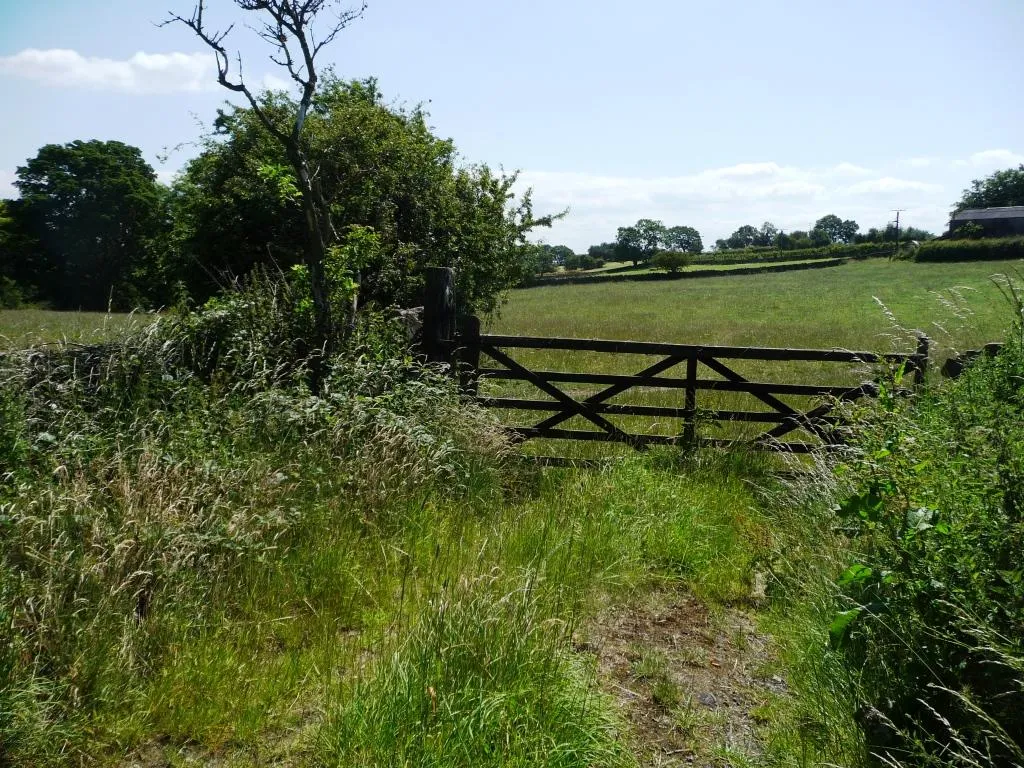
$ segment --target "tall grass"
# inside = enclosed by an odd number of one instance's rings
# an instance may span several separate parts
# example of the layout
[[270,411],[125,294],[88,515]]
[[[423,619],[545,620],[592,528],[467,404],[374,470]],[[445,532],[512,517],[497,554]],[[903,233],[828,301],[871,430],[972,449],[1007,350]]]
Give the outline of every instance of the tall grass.
[[808,510],[814,510],[833,527],[832,544],[806,556],[788,586],[805,606],[804,638],[816,638],[816,646],[795,641],[794,658],[814,672],[803,679],[803,700],[822,702],[819,722],[833,732],[850,728],[849,712],[854,712],[864,752],[885,765],[937,765],[1008,766],[1024,764],[1024,644],[1024,597],[1019,576],[1019,554],[1024,546],[1020,499],[1024,488],[1022,416],[1024,374],[1021,289],[1012,281],[1003,282],[1014,314],[1005,349],[996,358],[979,360],[957,381],[934,386],[913,401],[884,394],[876,405],[862,409],[852,435],[855,449],[837,462],[824,463],[799,485]]
[[0,750],[6,763],[39,765],[121,760],[151,753],[246,761],[296,760],[324,764],[484,764],[631,765],[633,754],[589,661],[572,650],[572,630],[608,600],[622,599],[650,582],[683,584],[709,600],[744,601],[765,539],[744,473],[753,463],[680,466],[673,454],[658,454],[597,473],[539,472],[516,461],[492,417],[461,404],[451,382],[409,361],[386,322],[361,329],[316,396],[304,385],[305,362],[289,328],[302,327],[284,285],[262,284],[189,317],[167,317],[146,329],[94,347],[69,346],[7,354],[1,362],[7,386],[0,393],[2,485]]

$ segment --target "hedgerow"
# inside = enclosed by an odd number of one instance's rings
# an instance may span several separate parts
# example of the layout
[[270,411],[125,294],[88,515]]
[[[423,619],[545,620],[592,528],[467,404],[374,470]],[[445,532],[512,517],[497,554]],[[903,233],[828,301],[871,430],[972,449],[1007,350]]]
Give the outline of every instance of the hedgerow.
[[840,602],[830,628],[831,644],[842,654],[862,701],[859,717],[870,752],[889,765],[1024,765],[1024,574],[1019,557],[1024,550],[1024,342],[1020,289],[1006,282],[1016,320],[1003,351],[993,359],[979,359],[958,380],[930,389],[912,401],[884,390],[876,408],[866,413],[855,434],[856,452],[835,467],[846,488],[836,507],[841,526],[853,540],[854,559],[837,580]]

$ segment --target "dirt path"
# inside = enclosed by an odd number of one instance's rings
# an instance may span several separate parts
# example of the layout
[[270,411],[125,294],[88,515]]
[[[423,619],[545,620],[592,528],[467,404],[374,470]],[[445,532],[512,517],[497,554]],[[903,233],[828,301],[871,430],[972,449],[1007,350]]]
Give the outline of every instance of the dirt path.
[[768,638],[757,632],[749,613],[733,608],[709,609],[694,598],[678,592],[657,592],[626,608],[618,606],[591,624],[576,644],[576,651],[595,654],[602,687],[617,700],[622,713],[631,725],[642,766],[714,766],[743,765],[763,753],[756,726],[764,719],[765,706],[773,694],[786,694],[786,683],[767,669],[772,653]]

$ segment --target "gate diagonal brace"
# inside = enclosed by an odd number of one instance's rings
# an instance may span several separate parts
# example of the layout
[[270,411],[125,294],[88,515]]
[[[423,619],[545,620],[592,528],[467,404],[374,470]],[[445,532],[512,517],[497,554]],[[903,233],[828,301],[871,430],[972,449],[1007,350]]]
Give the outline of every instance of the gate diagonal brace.
[[[585,405],[595,405],[606,401],[634,387],[643,386],[643,381],[629,384],[614,384],[599,392],[591,395],[582,401]],[[665,371],[686,360],[685,356],[670,356],[635,374],[636,378],[649,378]],[[534,429],[550,429],[570,419],[574,415],[562,412],[549,417],[535,425]]]
[[619,441],[627,443],[636,447],[640,447],[640,443],[632,436],[624,432],[588,407],[585,403],[578,401],[492,346],[484,346],[482,350],[496,361],[504,365],[512,371],[518,373],[539,389],[557,400],[574,413],[570,415],[579,415],[588,420]]
[[[802,421],[813,421],[821,418],[831,412],[837,403],[853,401],[877,391],[877,385],[872,382],[865,382],[859,386],[851,389],[836,397],[834,401],[821,404],[815,408],[803,414],[798,414]],[[763,442],[776,439],[798,428],[802,425],[791,420],[775,427],[754,439],[754,442]],[[835,430],[823,430],[822,440],[829,444],[836,444],[836,435]]]
[[[775,410],[788,416],[795,422],[785,423],[779,427],[787,427],[779,434],[783,434],[799,427],[803,427],[826,443],[829,441],[828,432],[812,421],[808,420],[807,415],[799,412],[784,402],[769,394],[751,392],[750,394]],[[708,357],[701,357],[701,362],[730,381],[745,383],[749,383],[749,380],[716,359]],[[776,430],[771,430],[757,439],[771,438],[775,436],[770,434]]]

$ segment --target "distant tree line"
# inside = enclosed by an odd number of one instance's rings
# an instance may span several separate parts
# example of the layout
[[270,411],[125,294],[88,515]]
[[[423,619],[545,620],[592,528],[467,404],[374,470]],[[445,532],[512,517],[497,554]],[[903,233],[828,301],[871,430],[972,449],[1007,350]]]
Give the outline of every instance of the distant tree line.
[[[718,251],[759,248],[786,250],[797,250],[841,244],[877,243],[896,241],[897,231],[894,223],[889,223],[884,229],[872,228],[862,234],[857,222],[850,219],[844,220],[834,214],[829,214],[818,219],[809,231],[797,230],[786,233],[767,220],[759,227],[748,225],[740,226],[730,237],[717,240],[715,246]],[[900,227],[899,238],[905,240],[926,240],[936,237],[932,233],[913,227]]]
[[[304,237],[303,209],[293,173],[278,144],[251,109],[233,106],[220,110],[211,131],[201,138],[201,149],[170,185],[161,184],[139,149],[117,141],[79,141],[43,147],[15,172],[19,199],[0,201],[0,307],[30,300],[65,309],[134,309],[202,302],[259,266],[282,271],[301,268]],[[529,243],[527,235],[553,218],[534,216],[530,195],[514,195],[515,175],[494,174],[487,166],[460,166],[453,142],[432,135],[423,110],[387,106],[374,80],[346,81],[327,77],[308,118],[305,137],[318,188],[329,206],[338,237],[331,254],[359,267],[359,302],[374,305],[411,305],[418,300],[425,266],[456,266],[460,299],[467,310],[492,311],[504,290],[556,270],[593,269],[613,261],[677,271],[705,247],[696,228],[645,218],[617,230],[616,239],[577,253],[567,246]],[[775,249],[786,251],[837,244],[891,242],[898,236],[894,223],[862,233],[856,221],[829,214],[818,219],[810,230],[783,232],[771,222],[744,226],[715,243],[714,250]],[[1024,205],[1023,165],[972,182],[955,208]],[[263,113],[285,124],[295,105],[286,94],[266,92],[259,97]],[[935,235],[915,227],[900,227],[899,239],[925,241]]]
[[[19,199],[0,201],[0,296],[8,306],[20,298],[64,309],[106,310],[202,302],[259,266],[284,272],[303,266],[304,214],[296,178],[283,150],[251,108],[230,106],[220,111],[199,152],[169,186],[161,184],[139,149],[117,141],[75,141],[62,145],[46,145],[15,172]],[[552,218],[534,216],[529,194],[518,196],[511,191],[517,176],[493,173],[486,165],[460,165],[453,142],[433,135],[421,108],[405,109],[387,105],[374,80],[348,81],[325,77],[304,128],[305,150],[338,235],[329,256],[358,266],[360,303],[380,306],[413,304],[418,300],[425,266],[455,266],[460,303],[469,311],[493,310],[501,294],[534,269],[535,250],[526,235]],[[296,105],[287,94],[265,92],[258,99],[263,113],[286,127]]]

